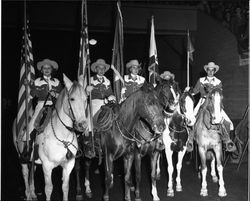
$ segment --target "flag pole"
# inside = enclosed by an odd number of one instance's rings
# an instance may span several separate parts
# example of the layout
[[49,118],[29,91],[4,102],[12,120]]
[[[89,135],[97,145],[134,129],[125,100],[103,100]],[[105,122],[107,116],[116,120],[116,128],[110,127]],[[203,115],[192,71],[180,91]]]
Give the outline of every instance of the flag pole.
[[[155,76],[156,68],[155,70],[156,66],[154,62],[153,66],[154,64],[153,71],[154,69],[153,78],[153,86],[156,86],[156,74]],[[151,28],[153,23],[154,26],[154,17],[152,14],[151,19]],[[153,33],[153,37],[155,38],[155,33]],[[152,35],[152,31],[151,29],[151,33]]]
[[190,47],[188,47],[189,43],[188,45],[189,35],[189,30],[187,30],[187,87],[191,86],[190,85],[190,81],[189,72],[190,68],[189,70],[189,52],[188,48]]
[[[92,102],[92,96],[90,91],[89,98],[89,106],[90,116],[91,132],[92,148],[93,153],[95,153],[94,140],[93,123],[93,119]],[[91,77],[90,72],[90,54],[89,52],[89,57],[86,62],[87,68],[86,70],[88,71],[87,78],[87,84],[90,85],[90,81]],[[87,9],[87,0],[83,0],[84,3],[85,1],[85,8],[84,6],[85,12],[85,16],[87,29],[88,31],[88,26]],[[88,42],[88,32],[87,30],[86,39]],[[82,10],[82,24],[83,22],[83,8]],[[83,28],[83,23],[82,26]],[[83,4],[82,5],[83,7]]]
[[[29,81],[28,80],[28,75],[27,58],[27,23],[26,18],[27,20],[26,13],[26,0],[24,0],[24,37],[25,43],[24,41],[25,49],[25,78],[25,82]],[[26,92],[25,101],[25,105],[26,127],[26,138],[27,152],[29,149],[29,123],[28,116],[29,118],[28,103],[28,99],[29,95],[28,86],[29,85],[25,84],[25,94]]]

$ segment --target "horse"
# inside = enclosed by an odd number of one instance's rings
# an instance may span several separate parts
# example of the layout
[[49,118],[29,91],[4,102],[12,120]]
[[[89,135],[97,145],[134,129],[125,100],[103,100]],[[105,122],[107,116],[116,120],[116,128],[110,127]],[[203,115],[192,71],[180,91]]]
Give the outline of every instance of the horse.
[[63,77],[65,85],[65,88],[61,92],[58,97],[52,115],[48,124],[45,128],[43,132],[37,136],[38,152],[39,156],[41,160],[45,181],[45,189],[46,199],[49,200],[51,199],[51,194],[53,189],[52,178],[52,170],[56,167],[60,165],[63,170],[63,179],[62,187],[63,195],[63,200],[68,200],[69,182],[69,177],[72,170],[75,164],[75,160],[76,154],[78,150],[78,145],[77,141],[76,132],[84,132],[87,128],[87,122],[85,113],[87,105],[87,97],[83,80],[78,79],[78,82],[71,82],[71,80],[64,75]]
[[[119,107],[115,113],[113,112],[109,121],[109,123],[104,126],[100,126],[101,138],[102,149],[104,153],[105,177],[105,191],[103,197],[105,201],[109,201],[109,190],[113,185],[113,161],[123,156],[124,160],[125,182],[129,181],[130,175],[128,168],[132,165],[128,159],[130,155],[133,155],[133,148],[136,142],[140,142],[140,139],[137,139],[133,131],[134,126],[140,117],[147,121],[154,132],[159,134],[162,133],[165,128],[162,112],[162,108],[159,102],[157,95],[152,86],[145,82],[143,86],[138,90],[133,93],[123,102],[119,106]],[[129,199],[125,193],[125,200],[129,200]],[[99,124],[101,122],[98,120]]]
[[181,178],[181,174],[182,164],[183,158],[186,152],[188,135],[191,128],[194,124],[196,119],[194,113],[194,99],[190,92],[184,92],[181,96],[178,104],[173,114],[165,118],[166,128],[163,133],[163,141],[165,148],[165,154],[167,159],[168,167],[168,185],[167,196],[174,197],[173,182],[173,173],[174,169],[172,156],[174,152],[177,152],[177,162],[176,167],[177,171],[176,180],[176,191],[178,192],[182,191]]
[[[223,174],[222,158],[223,154],[222,149],[222,143],[220,135],[221,135],[221,123],[223,119],[221,113],[223,96],[221,87],[213,87],[208,93],[205,100],[198,113],[197,119],[194,128],[195,136],[195,140],[198,146],[198,150],[201,162],[201,176],[202,181],[200,195],[203,196],[207,196],[208,194],[206,177],[207,173],[207,167],[206,163],[207,159],[215,157],[216,161],[219,179],[218,184],[219,182],[219,190],[218,194],[220,197],[224,197],[227,195],[226,190],[224,185]],[[211,174],[216,177],[216,173],[212,168]],[[215,161],[212,162],[214,167]]]
[[[150,156],[151,172],[151,178],[152,186],[151,193],[153,197],[153,200],[159,200],[156,187],[156,180],[160,178],[159,164],[157,163],[159,160],[159,156],[162,150],[164,149],[163,144],[161,137],[159,138],[152,138],[154,134],[152,131],[144,121],[141,120],[136,123],[135,129],[135,133],[140,140],[140,136],[144,136],[144,139],[141,139],[143,143],[136,146],[134,154],[129,160],[135,160],[135,171],[136,179],[135,177],[136,184],[135,193],[135,197],[136,201],[141,200],[140,195],[140,190],[139,185],[140,187],[141,173],[141,157],[142,157],[148,154]],[[160,101],[160,103],[163,107],[163,111],[166,115],[171,113],[177,105],[180,93],[180,90],[177,82],[172,79],[167,80],[161,79],[157,79],[161,82],[157,85],[155,89]],[[130,177],[126,183],[125,181],[125,193],[130,200],[130,189],[134,189],[134,187],[129,188],[131,185],[131,179]],[[130,172],[131,167],[128,167],[128,168]],[[183,101],[185,101],[185,96]],[[186,108],[184,106],[183,110]],[[188,104],[189,106],[189,101]],[[189,116],[191,115],[186,115]]]

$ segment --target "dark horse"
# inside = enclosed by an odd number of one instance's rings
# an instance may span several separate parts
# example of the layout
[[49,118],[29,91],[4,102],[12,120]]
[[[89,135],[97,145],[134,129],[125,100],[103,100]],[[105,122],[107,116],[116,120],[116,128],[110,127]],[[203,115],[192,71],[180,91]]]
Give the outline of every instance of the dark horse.
[[[151,191],[154,200],[159,200],[156,190],[156,179],[160,177],[156,174],[157,162],[161,151],[164,147],[163,148],[162,137],[157,138],[153,138],[154,133],[143,119],[137,122],[135,128],[135,134],[140,140],[140,136],[144,136],[145,139],[141,139],[141,144],[137,144],[135,148],[134,155],[130,155],[130,158],[127,158],[129,165],[126,166],[128,175],[125,178],[125,194],[126,200],[130,200],[130,187],[132,186],[132,182],[131,177],[129,177],[133,160],[135,160],[135,171],[136,179],[135,197],[136,201],[141,200],[140,195],[140,191],[139,187],[141,178],[141,158],[147,154],[151,155],[150,156],[151,167],[151,171],[152,191]],[[155,89],[156,93],[158,97],[164,113],[166,115],[172,114],[176,107],[178,103],[178,99],[180,92],[178,85],[173,79],[167,80],[160,79],[158,84]]]
[[[201,107],[198,114],[197,120],[194,126],[195,138],[198,145],[198,150],[200,157],[201,161],[201,165],[202,185],[200,193],[201,196],[208,196],[206,177],[207,171],[207,167],[206,162],[208,158],[216,158],[216,162],[219,178],[219,191],[218,196],[223,197],[227,195],[226,190],[224,186],[223,174],[222,157],[222,144],[221,139],[222,129],[221,131],[222,125],[221,126],[222,118],[222,100],[223,98],[222,93],[222,89],[218,87],[214,87],[216,88],[211,89],[207,95],[205,101]],[[214,177],[216,176],[216,172],[214,171],[210,173]]]
[[[133,153],[132,145],[136,142],[141,140],[137,139],[133,132],[134,126],[140,117],[146,120],[149,124],[152,129],[155,133],[162,133],[165,128],[162,112],[162,108],[157,97],[157,95],[152,86],[145,83],[140,89],[129,96],[120,106],[117,110],[115,114],[111,111],[113,113],[112,118],[111,117],[109,123],[102,127],[100,124],[101,139],[102,149],[104,153],[105,171],[105,192],[103,197],[105,201],[109,201],[109,190],[113,184],[113,161],[124,155],[124,159],[125,182],[131,173],[126,171],[128,166],[126,158]],[[126,194],[125,197],[126,200]]]

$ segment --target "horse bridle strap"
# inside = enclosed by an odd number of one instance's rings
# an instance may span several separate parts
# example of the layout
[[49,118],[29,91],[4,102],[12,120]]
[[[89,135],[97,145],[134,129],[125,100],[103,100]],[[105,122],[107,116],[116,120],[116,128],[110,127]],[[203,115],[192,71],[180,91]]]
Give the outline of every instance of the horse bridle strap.
[[71,145],[77,150],[79,149],[73,144],[74,138],[74,134],[70,143],[70,141],[65,141],[58,138],[55,131],[53,124],[52,117],[51,120],[51,125],[53,133],[56,139],[63,144],[64,144],[64,146],[67,150],[70,145]]

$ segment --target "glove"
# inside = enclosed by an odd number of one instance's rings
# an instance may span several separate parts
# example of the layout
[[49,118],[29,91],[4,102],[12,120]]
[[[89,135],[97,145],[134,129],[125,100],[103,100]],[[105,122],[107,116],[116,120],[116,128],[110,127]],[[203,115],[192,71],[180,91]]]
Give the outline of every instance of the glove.
[[108,98],[108,101],[116,102],[116,97],[114,95],[110,95]]
[[90,85],[86,87],[86,91],[89,93],[93,90],[93,86]]
[[187,92],[191,89],[189,88],[191,87],[187,86],[184,91],[185,92]]

